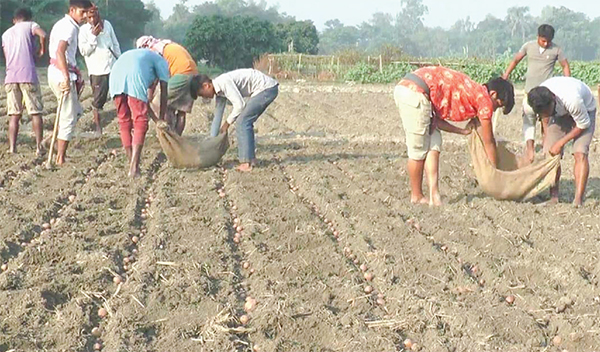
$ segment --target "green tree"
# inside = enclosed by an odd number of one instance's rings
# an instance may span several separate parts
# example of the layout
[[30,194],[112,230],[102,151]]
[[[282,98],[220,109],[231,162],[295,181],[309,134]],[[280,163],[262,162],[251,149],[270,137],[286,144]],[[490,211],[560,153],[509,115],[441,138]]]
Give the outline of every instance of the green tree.
[[238,16],[242,16],[255,17],[261,20],[268,21],[274,23],[280,23],[294,19],[281,12],[280,14],[276,6],[269,7],[265,0],[261,0],[257,2],[253,1],[237,0],[217,0],[214,2],[209,2],[207,1],[193,8],[193,14],[201,16],[206,16],[219,15],[227,17]]
[[533,18],[529,13],[529,6],[518,6],[516,7],[512,7],[507,10],[507,14],[505,20],[510,29],[511,37],[514,38],[518,36],[521,40],[521,43],[525,41],[527,36],[529,36],[535,27],[535,22]]
[[595,59],[598,46],[598,38],[592,36],[592,23],[584,13],[573,11],[565,7],[553,7],[547,6],[542,11],[540,22],[552,24],[556,28],[555,42],[563,48],[569,59],[578,60],[591,60]]
[[247,67],[252,67],[253,61],[265,53],[278,51],[281,42],[277,36],[273,24],[267,21],[262,21],[253,17],[241,16],[227,17],[218,15],[208,16],[197,16],[186,36],[185,44],[190,52],[195,58],[208,60],[209,65],[219,67],[223,69],[233,69]]
[[495,58],[498,55],[506,51],[508,47],[510,29],[505,25],[503,20],[489,14],[485,19],[478,24],[475,31],[472,32],[473,36],[473,42],[479,44],[476,46],[472,46],[473,49],[472,54],[481,57]]
[[428,7],[423,4],[423,0],[401,0],[402,10],[396,16],[396,33],[398,40],[398,44],[407,52],[413,53],[415,55],[421,55],[420,48],[423,45],[427,45],[427,42],[423,43],[419,43],[414,37],[425,29],[423,22],[424,17],[428,12]]
[[399,37],[397,34],[394,24],[394,19],[392,15],[380,12],[372,15],[372,18],[367,22],[363,22],[359,27],[361,40],[359,45],[368,52],[379,52],[381,48],[387,45],[392,45],[399,44]]
[[189,9],[187,5],[187,0],[180,0],[180,2],[173,7],[173,12],[169,18],[166,21],[164,25],[164,37],[179,43],[181,43],[185,40],[186,34],[195,17],[196,17]]
[[150,14],[150,19],[146,24],[144,30],[145,34],[154,36],[156,38],[161,38],[165,37],[164,30],[164,25],[160,10],[156,5],[154,1],[152,0],[146,4],[146,8]]
[[[152,13],[144,7],[144,3],[140,0],[98,0],[96,3],[99,8],[102,17],[110,21],[113,26],[123,48],[127,49],[133,47],[135,39],[143,34],[145,25],[151,18]],[[2,32],[12,25],[12,17],[15,10],[20,7],[29,7],[32,11],[34,20],[45,30],[49,33],[55,23],[63,17],[68,11],[68,1],[64,0],[1,0],[1,4],[0,13],[1,17],[0,28]]]
[[21,7],[27,7],[31,9],[33,14],[34,20],[45,30],[49,32],[56,21],[63,17],[68,10],[65,0],[0,0],[0,34],[12,26],[12,19],[15,10]]
[[319,52],[323,54],[330,54],[341,51],[356,48],[360,39],[360,31],[354,26],[345,26],[339,19],[336,19],[325,22],[325,30],[320,34],[319,48]]
[[114,29],[122,49],[129,49],[135,47],[135,40],[142,35],[144,35],[144,29],[147,22],[150,21],[152,14],[145,6],[142,0],[129,0],[125,1],[119,0],[99,0],[96,3],[103,18],[110,21]]
[[289,44],[293,42],[294,51],[299,53],[314,54],[318,54],[319,36],[317,30],[312,21],[294,21],[283,22],[276,25],[277,34],[281,41],[280,51],[284,51],[287,50]]

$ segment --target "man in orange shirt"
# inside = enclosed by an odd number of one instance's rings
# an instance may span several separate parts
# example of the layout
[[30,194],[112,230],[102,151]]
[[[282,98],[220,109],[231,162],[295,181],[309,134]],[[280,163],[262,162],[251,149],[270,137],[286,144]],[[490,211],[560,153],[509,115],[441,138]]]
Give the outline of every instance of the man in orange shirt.
[[[192,77],[198,74],[197,65],[189,52],[181,45],[165,39],[159,39],[149,36],[142,36],[136,42],[137,48],[147,48],[152,50],[164,57],[168,64],[171,77],[169,84],[169,99],[167,116],[167,120],[178,134],[181,135],[185,127],[186,121],[186,115],[191,112],[195,98],[191,95],[190,90],[184,87],[189,87],[189,84],[182,84],[183,81],[191,82]],[[158,100],[161,94],[154,93],[151,106],[156,115],[157,111],[159,104]]]
[[[487,156],[493,165],[497,165],[496,146],[492,128],[492,117],[496,109],[504,106],[504,113],[508,114],[514,106],[514,88],[510,82],[501,78],[496,78],[483,85],[476,83],[464,74],[441,66],[421,68],[405,76],[395,88],[394,97],[399,110],[406,135],[406,144],[408,151],[408,170],[411,186],[411,202],[417,204],[429,203],[432,207],[441,205],[441,199],[438,188],[439,170],[439,158],[442,142],[440,130],[452,133],[468,135],[473,127],[477,127],[484,143]],[[424,169],[426,171],[430,194],[429,200],[423,195],[422,186]],[[451,124],[447,121],[457,122],[470,121],[466,128],[461,128]]]

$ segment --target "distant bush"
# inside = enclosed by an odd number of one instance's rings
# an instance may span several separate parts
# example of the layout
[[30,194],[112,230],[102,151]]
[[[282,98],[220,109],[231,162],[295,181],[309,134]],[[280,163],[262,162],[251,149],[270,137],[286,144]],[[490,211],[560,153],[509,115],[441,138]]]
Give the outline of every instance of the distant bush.
[[[417,69],[421,65],[417,65],[406,62],[401,62],[397,63],[393,63],[383,67],[382,73],[378,67],[364,63],[359,63],[348,69],[344,77],[345,81],[353,81],[359,83],[393,83],[399,81],[407,73]],[[494,77],[501,76],[510,62],[509,60],[485,61],[474,59],[468,59],[466,60],[443,61],[435,63],[463,72],[477,82],[485,82]],[[600,83],[600,62],[587,62],[575,61],[570,63],[572,76],[583,81],[590,86],[594,86]],[[510,78],[512,82],[519,83],[524,82],[526,77],[527,66],[524,61],[513,71]],[[555,70],[555,75],[562,75],[562,67],[558,64]]]

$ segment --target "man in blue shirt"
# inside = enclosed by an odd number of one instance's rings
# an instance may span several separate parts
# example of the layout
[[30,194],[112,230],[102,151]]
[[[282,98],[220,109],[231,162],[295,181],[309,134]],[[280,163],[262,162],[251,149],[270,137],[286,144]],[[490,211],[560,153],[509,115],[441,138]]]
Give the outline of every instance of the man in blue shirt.
[[110,78],[110,94],[114,97],[120,128],[121,140],[130,162],[129,176],[134,178],[140,176],[139,164],[146,133],[148,129],[148,90],[153,89],[160,83],[161,93],[159,119],[164,119],[167,105],[167,83],[170,78],[168,64],[161,56],[147,49],[138,49],[125,52],[114,64]]

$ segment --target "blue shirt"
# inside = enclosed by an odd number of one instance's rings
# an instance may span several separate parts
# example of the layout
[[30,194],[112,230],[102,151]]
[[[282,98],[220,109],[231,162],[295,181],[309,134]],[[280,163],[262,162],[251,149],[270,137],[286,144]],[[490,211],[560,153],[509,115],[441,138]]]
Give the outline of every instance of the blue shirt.
[[134,49],[126,52],[118,58],[111,71],[109,84],[111,96],[125,94],[147,103],[148,101],[148,89],[156,79],[167,83],[170,77],[168,63],[159,54],[147,49]]

